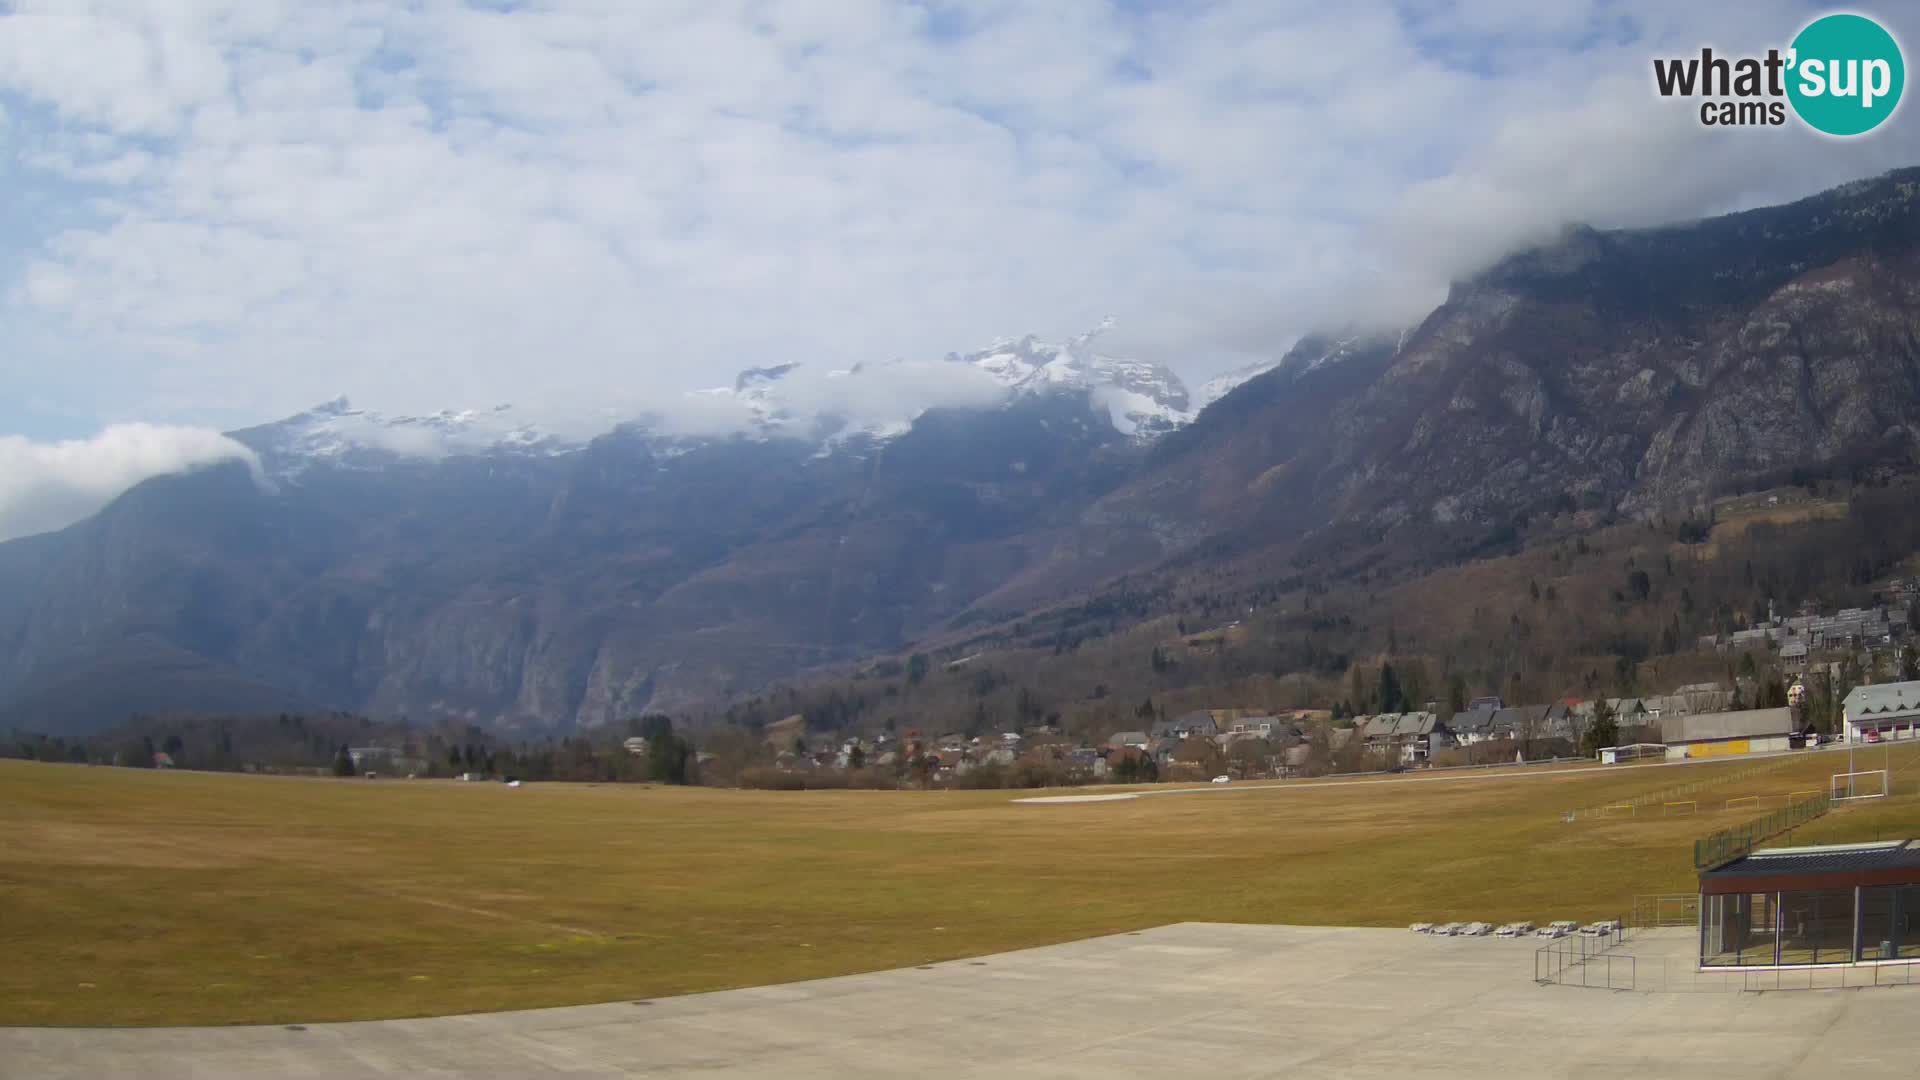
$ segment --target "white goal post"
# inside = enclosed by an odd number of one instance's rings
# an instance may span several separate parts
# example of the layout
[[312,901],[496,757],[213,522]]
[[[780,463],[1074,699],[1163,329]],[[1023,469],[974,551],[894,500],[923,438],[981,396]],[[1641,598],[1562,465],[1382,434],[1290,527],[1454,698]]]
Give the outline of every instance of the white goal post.
[[1888,793],[1890,779],[1888,769],[1833,773],[1829,790],[1831,799],[1838,801],[1886,797]]

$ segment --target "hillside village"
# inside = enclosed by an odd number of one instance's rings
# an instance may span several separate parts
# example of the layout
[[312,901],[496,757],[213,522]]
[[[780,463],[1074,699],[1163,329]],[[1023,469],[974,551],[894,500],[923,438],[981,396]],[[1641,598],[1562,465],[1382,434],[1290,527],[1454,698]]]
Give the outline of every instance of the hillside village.
[[[1138,728],[1070,735],[1051,722],[991,732],[906,730],[844,735],[810,746],[799,715],[768,726],[762,734],[776,773],[797,777],[870,772],[930,785],[1027,786],[1115,781],[1279,778],[1590,757],[1614,760],[1610,748],[1639,746],[1673,759],[1796,749],[1842,735],[1842,713],[1855,688],[1920,677],[1909,640],[1909,608],[1920,595],[1920,577],[1889,581],[1881,593],[1894,603],[1784,616],[1772,612],[1749,628],[1699,639],[1699,653],[1724,655],[1728,679],[1680,684],[1661,694],[1511,703],[1494,694],[1449,706],[1432,700],[1388,711],[1353,713],[1337,703],[1332,709],[1252,710],[1229,706],[1192,709],[1170,717],[1142,716]],[[1238,622],[1185,636],[1189,642],[1233,637]],[[806,778],[774,782],[806,786]]]
[[[1333,719],[1324,710],[1255,715],[1232,709],[1197,710],[1141,728],[1116,732],[1101,743],[1071,740],[1051,725],[975,736],[958,733],[854,736],[808,751],[802,738],[774,755],[774,770],[788,775],[871,770],[933,785],[1016,787],[1087,783],[1279,778],[1597,757],[1607,763],[1645,754],[1626,752],[1635,746],[1671,760],[1800,749],[1834,738],[1815,729],[1801,682],[1788,689],[1784,703],[1741,708],[1743,689],[1702,682],[1663,695],[1509,705],[1492,696],[1448,716],[1430,702],[1425,709]],[[1888,739],[1920,737],[1920,681],[1857,687],[1841,703],[1850,710],[1876,695],[1906,694],[1878,725]],[[769,736],[776,741],[798,721]],[[1609,735],[1594,739],[1603,723]]]

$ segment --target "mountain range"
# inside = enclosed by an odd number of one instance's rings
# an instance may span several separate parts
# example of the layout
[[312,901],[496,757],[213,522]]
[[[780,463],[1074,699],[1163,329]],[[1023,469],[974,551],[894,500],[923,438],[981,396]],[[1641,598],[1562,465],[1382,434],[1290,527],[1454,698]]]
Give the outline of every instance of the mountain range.
[[[1686,513],[1706,499],[1810,465],[1862,460],[1911,469],[1920,440],[1920,170],[1905,170],[1777,207],[1651,230],[1574,229],[1456,284],[1445,303],[1413,328],[1309,335],[1282,356],[1191,392],[1164,366],[1101,353],[1095,332],[1056,346],[1025,338],[929,364],[874,364],[829,373],[772,363],[672,409],[582,441],[543,431],[506,408],[389,419],[337,402],[234,435],[259,460],[148,480],[81,524],[0,545],[0,725],[50,731],[97,730],[135,711],[276,709],[315,703],[393,716],[450,716],[508,728],[563,730],[724,699],[827,665],[943,641],[1113,588],[1208,568],[1258,576],[1278,566],[1328,573],[1385,548],[1456,559],[1518,521],[1565,512]],[[896,385],[938,384],[934,407],[903,409]]]

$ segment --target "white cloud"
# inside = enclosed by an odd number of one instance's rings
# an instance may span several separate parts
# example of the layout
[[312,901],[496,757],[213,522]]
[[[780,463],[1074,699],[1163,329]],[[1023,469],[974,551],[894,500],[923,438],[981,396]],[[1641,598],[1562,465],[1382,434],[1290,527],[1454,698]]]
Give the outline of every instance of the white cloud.
[[442,1],[413,5],[17,0],[0,20],[0,96],[23,167],[55,205],[0,285],[21,347],[0,358],[0,377],[94,416],[257,422],[344,392],[391,414],[512,402],[532,418],[626,416],[747,368],[798,360],[817,370],[971,348],[1004,334],[1060,335],[1117,312],[1116,346],[1200,375],[1273,352],[1326,320],[1410,320],[1441,296],[1450,277],[1576,219],[1610,226],[1668,220],[1799,195],[1915,157],[1915,112],[1869,140],[1817,143],[1782,132],[1707,132],[1647,88],[1650,57],[1715,44],[1762,48],[1797,29],[1805,8],[1789,0],[1677,5],[1658,0],[1422,0],[1341,5],[1246,0],[1144,11],[1090,2],[947,9],[873,2],[648,4],[551,0],[495,11]]
[[58,529],[89,516],[129,488],[146,479],[232,461],[246,462],[259,479],[259,464],[250,450],[218,432],[202,429],[135,423],[111,426],[91,438],[40,444],[18,436],[0,436],[0,540]]

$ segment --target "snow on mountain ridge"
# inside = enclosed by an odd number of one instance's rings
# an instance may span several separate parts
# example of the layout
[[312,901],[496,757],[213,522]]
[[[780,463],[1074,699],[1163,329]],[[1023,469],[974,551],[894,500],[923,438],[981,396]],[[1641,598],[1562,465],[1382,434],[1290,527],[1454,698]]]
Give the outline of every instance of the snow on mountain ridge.
[[1060,346],[1041,342],[1032,334],[1017,340],[1003,339],[978,352],[965,355],[949,354],[948,361],[967,364],[988,374],[1015,394],[1044,392],[1056,389],[1090,391],[1097,403],[1105,406],[1116,429],[1129,436],[1147,438],[1190,422],[1194,415],[1186,386],[1174,372],[1159,363],[1102,354],[1092,348],[1093,342],[1114,324],[1111,318]]
[[235,433],[234,437],[264,456],[277,476],[290,479],[311,464],[323,462],[344,466],[376,466],[393,457],[434,460],[456,455],[501,452],[548,456],[572,452],[582,445],[547,433],[531,423],[518,423],[510,405],[502,404],[486,410],[442,410],[431,414],[388,416],[372,410],[356,409],[344,395],[281,421]]
[[[999,340],[979,351],[919,361],[901,359],[832,370],[809,369],[798,361],[746,368],[728,385],[686,393],[677,406],[632,417],[625,429],[657,441],[662,451],[683,450],[715,436],[786,437],[818,443],[824,452],[855,439],[882,441],[904,434],[927,408],[992,407],[1019,397],[1051,393],[1085,393],[1119,433],[1144,441],[1192,422],[1220,381],[1210,382],[1197,402],[1177,375],[1161,363],[1101,353],[1094,343],[1113,324],[1110,319],[1060,345],[1029,336]],[[285,478],[317,462],[352,468],[377,468],[395,458],[430,459],[495,452],[553,456],[581,449],[585,441],[560,438],[513,412],[512,406],[393,416],[356,408],[343,396],[276,423],[235,434],[276,464],[274,471]]]
[[[938,404],[983,406],[1025,395],[1056,392],[1086,392],[1106,411],[1115,429],[1134,438],[1150,438],[1192,420],[1187,389],[1176,374],[1159,363],[1105,355],[1092,349],[1094,340],[1113,324],[1111,319],[1063,344],[1044,343],[1032,335],[1001,340],[970,354],[951,353],[934,363],[900,360],[811,374],[794,363],[744,370],[731,387],[716,387],[689,396],[706,406],[729,401],[739,404],[749,429],[761,434],[815,437],[829,443],[859,436],[882,440],[904,433],[921,412]],[[943,390],[916,395],[915,389],[937,381]]]

